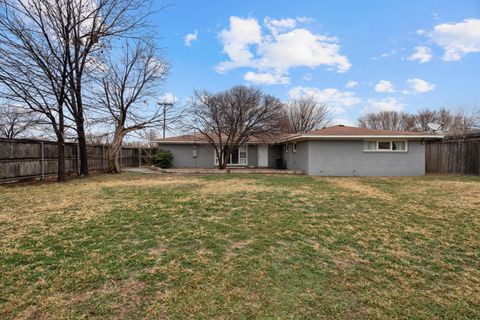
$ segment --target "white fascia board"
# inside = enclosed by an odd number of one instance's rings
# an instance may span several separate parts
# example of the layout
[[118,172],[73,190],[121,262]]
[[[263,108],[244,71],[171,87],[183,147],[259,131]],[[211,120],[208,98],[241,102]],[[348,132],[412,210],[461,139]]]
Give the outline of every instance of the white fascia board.
[[[152,141],[152,143],[163,144],[210,144],[210,142],[208,141],[176,141],[171,140],[167,141]],[[276,142],[248,142],[248,141],[243,144],[249,145],[266,144],[273,144]]]
[[423,139],[443,139],[444,136],[434,135],[320,135],[302,135],[298,136],[292,137],[278,141],[282,142],[298,140],[353,140],[358,140],[373,139],[371,140],[380,139],[400,139],[404,140]]

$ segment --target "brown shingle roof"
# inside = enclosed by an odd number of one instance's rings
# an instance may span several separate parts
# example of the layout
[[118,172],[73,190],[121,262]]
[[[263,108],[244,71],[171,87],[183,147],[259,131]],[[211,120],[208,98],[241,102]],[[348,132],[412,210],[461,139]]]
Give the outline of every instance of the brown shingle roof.
[[[172,137],[168,137],[163,139],[156,140],[156,142],[161,143],[168,143],[172,144],[177,143],[208,143],[208,139],[204,135],[199,133],[189,134]],[[274,143],[279,140],[285,139],[291,136],[295,136],[295,134],[278,134],[276,135],[272,135],[252,136],[248,138],[247,143]]]
[[356,127],[353,127],[341,125],[334,126],[310,131],[305,133],[305,135],[328,136],[337,136],[335,135],[344,136],[365,136],[392,135],[427,135],[431,134],[423,132],[405,131],[380,130]]
[[[273,143],[284,142],[292,140],[313,139],[317,137],[320,139],[324,138],[327,139],[331,138],[334,139],[337,137],[341,139],[350,137],[360,139],[363,137],[388,137],[409,136],[415,139],[432,138],[442,138],[443,136],[433,134],[426,132],[404,131],[382,130],[346,126],[342,125],[338,125],[321,129],[309,131],[304,134],[280,134],[274,135],[252,136],[248,139],[247,143]],[[156,140],[159,143],[168,143],[172,144],[177,143],[208,143],[208,141],[202,134],[196,133],[198,134],[190,134]]]

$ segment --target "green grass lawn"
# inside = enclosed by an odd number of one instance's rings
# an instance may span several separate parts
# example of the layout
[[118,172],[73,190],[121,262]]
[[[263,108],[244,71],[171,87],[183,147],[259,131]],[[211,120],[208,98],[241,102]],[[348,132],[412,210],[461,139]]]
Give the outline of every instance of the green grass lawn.
[[0,318],[42,319],[47,318],[200,318],[309,318],[410,318],[421,319],[444,318],[480,318],[480,180],[476,178],[446,177],[398,178],[316,178],[304,176],[229,175],[225,176],[185,177],[131,174],[105,175],[58,184],[54,183],[0,187]]

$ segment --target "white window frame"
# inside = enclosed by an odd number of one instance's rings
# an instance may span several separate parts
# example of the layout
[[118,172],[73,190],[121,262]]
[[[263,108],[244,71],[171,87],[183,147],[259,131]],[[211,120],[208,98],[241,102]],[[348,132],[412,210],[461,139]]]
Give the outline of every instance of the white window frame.
[[[238,147],[238,158],[240,162],[240,148],[244,147],[245,149],[246,158],[245,159],[245,164],[239,164],[241,163],[236,164],[232,164],[230,163],[232,159],[231,155],[230,153],[229,162],[228,164],[227,162],[227,166],[248,166],[248,145],[244,144]],[[218,165],[219,164],[217,155],[215,150],[213,150],[214,161],[214,165]]]
[[[383,152],[392,153],[407,153],[408,151],[408,140],[401,140],[397,139],[393,140],[385,140],[381,139],[383,140],[363,140],[364,146],[363,152],[374,153],[379,153]],[[405,150],[393,150],[393,142],[404,142],[405,144]],[[369,150],[365,149],[365,143],[368,142],[376,142],[376,149],[374,150]],[[379,143],[381,142],[389,142],[390,144],[390,149],[379,149]]]
[[286,153],[290,152],[288,151],[289,147],[289,144],[287,143],[284,144],[285,149],[285,153]]
[[293,142],[292,145],[292,152],[295,153],[297,152],[297,146],[296,142]]

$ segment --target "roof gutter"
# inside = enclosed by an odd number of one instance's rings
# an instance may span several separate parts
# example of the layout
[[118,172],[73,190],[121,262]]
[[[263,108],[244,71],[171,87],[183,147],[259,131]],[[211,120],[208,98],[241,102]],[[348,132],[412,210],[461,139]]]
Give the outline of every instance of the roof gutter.
[[282,142],[304,140],[357,140],[362,139],[360,140],[367,139],[404,139],[408,140],[415,139],[442,139],[445,137],[442,135],[299,135],[280,140],[277,142]]

